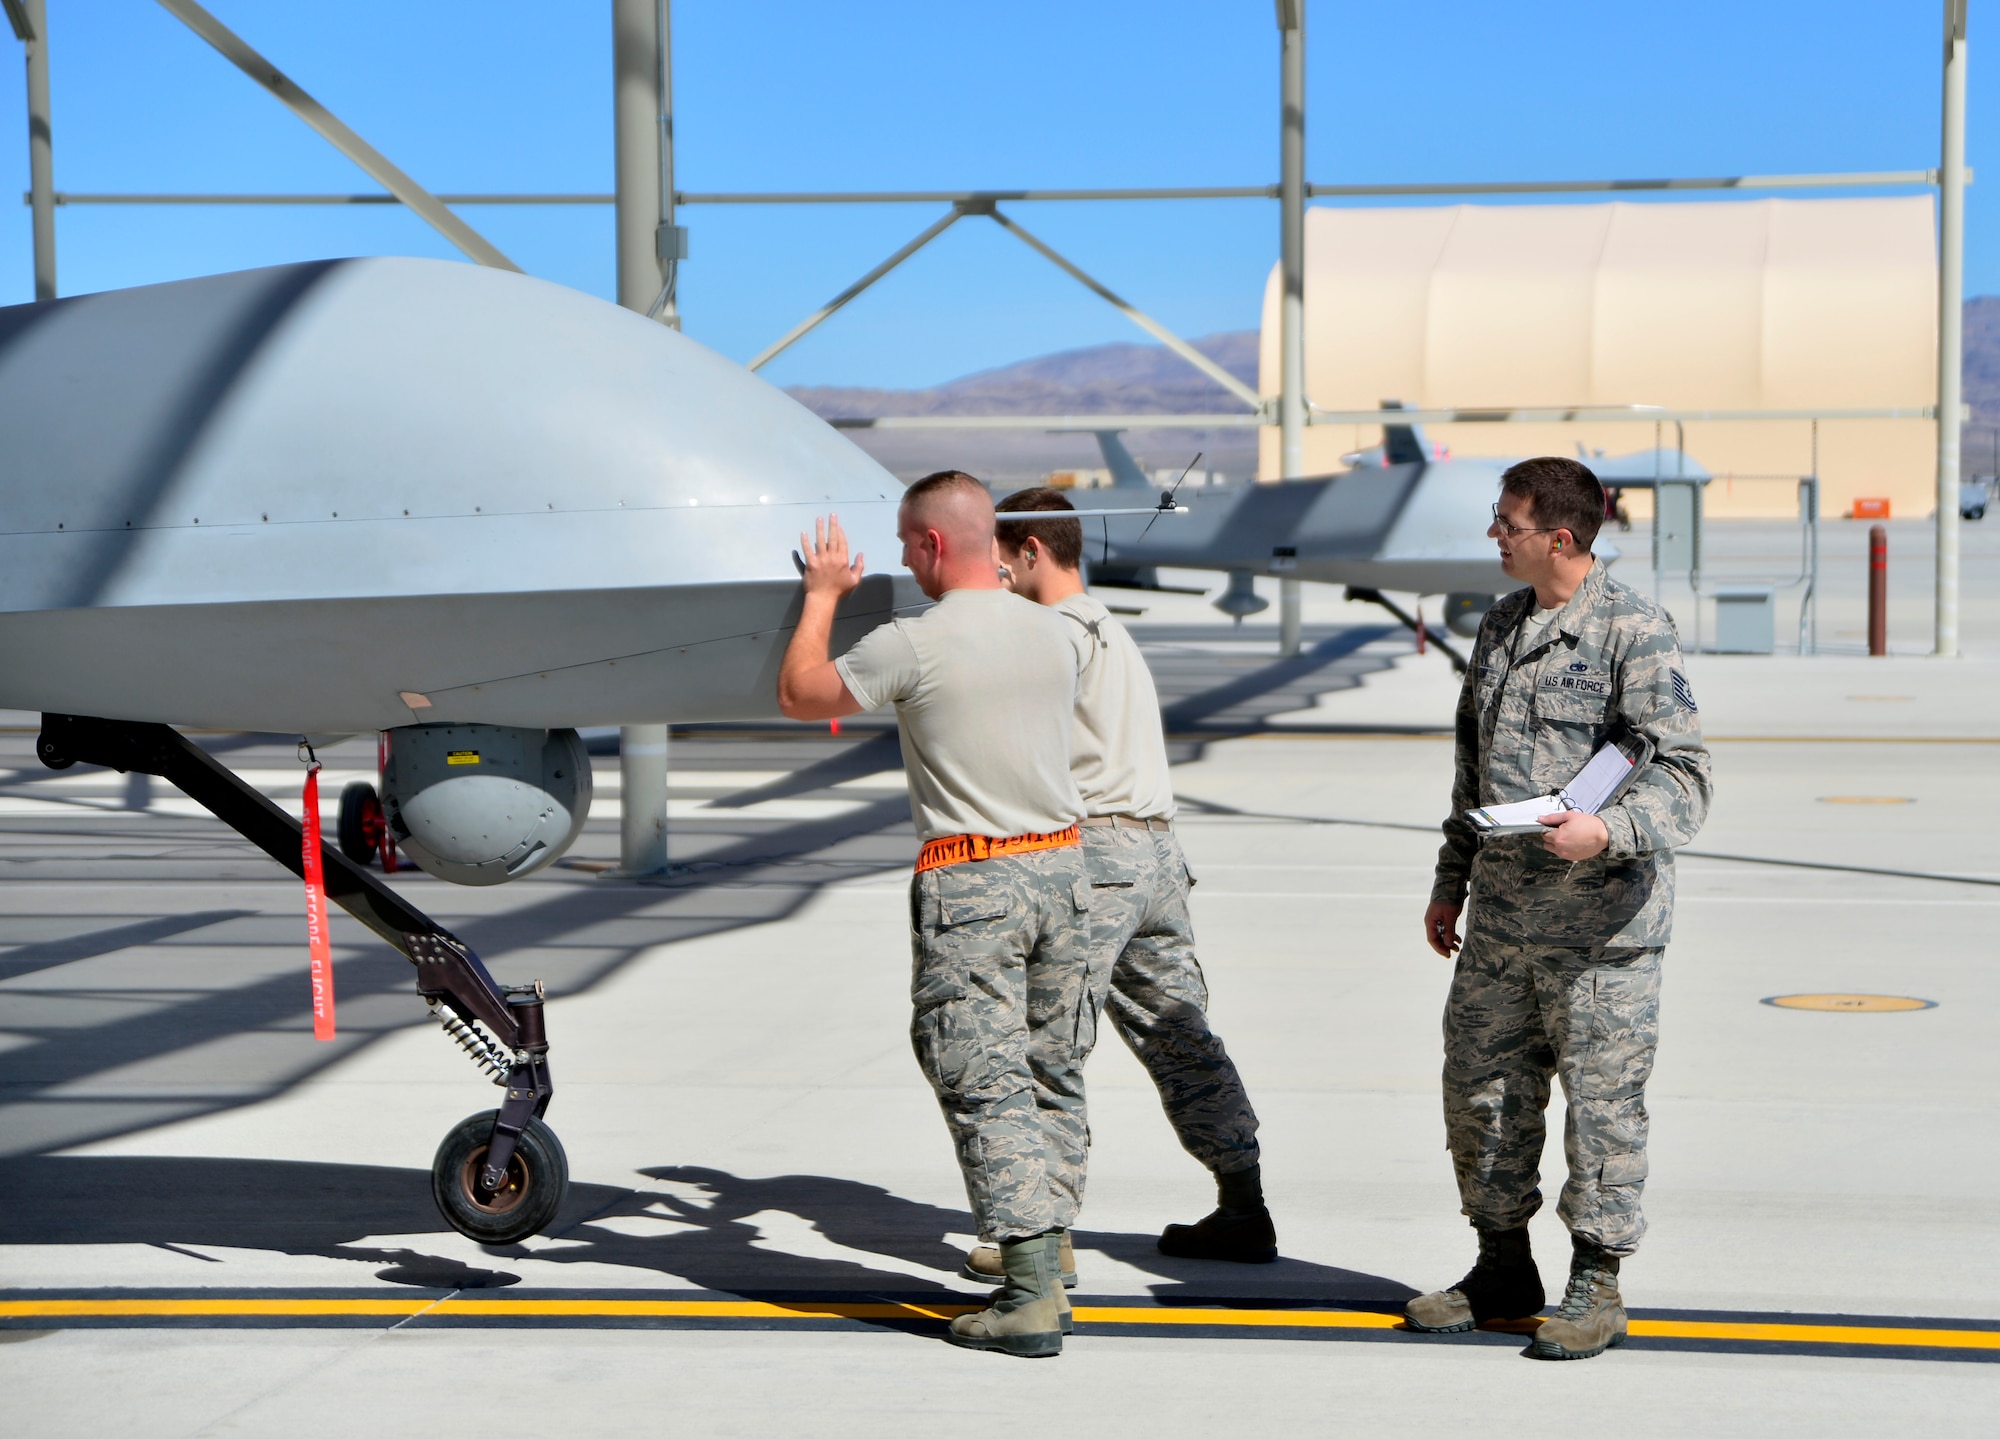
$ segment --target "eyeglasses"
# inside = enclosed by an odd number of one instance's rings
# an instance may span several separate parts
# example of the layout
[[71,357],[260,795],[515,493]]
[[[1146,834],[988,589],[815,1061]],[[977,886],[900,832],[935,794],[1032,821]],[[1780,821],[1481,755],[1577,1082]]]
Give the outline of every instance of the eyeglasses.
[[1496,502],[1491,509],[1493,523],[1506,538],[1512,539],[1524,534],[1535,533],[1552,533],[1564,527],[1522,527],[1513,524],[1501,515]]

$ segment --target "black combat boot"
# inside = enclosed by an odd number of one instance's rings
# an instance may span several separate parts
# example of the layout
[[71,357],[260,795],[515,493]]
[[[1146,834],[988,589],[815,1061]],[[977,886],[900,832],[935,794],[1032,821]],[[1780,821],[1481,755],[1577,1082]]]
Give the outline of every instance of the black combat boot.
[[1537,1331],[1530,1350],[1537,1357],[1551,1359],[1578,1359],[1596,1356],[1607,1348],[1622,1343],[1627,1336],[1627,1318],[1618,1286],[1620,1258],[1581,1236],[1572,1236],[1573,1256],[1569,1282],[1561,1306]]
[[1546,1301],[1545,1291],[1531,1252],[1529,1230],[1525,1226],[1509,1230],[1475,1229],[1479,1237],[1479,1255],[1473,1269],[1453,1287],[1417,1297],[1407,1304],[1404,1317],[1410,1328],[1424,1332],[1451,1333],[1466,1331],[1487,1320],[1518,1320],[1538,1313]]
[[1245,1263],[1272,1263],[1278,1256],[1274,1226],[1262,1195],[1260,1166],[1254,1165],[1245,1170],[1217,1177],[1218,1209],[1193,1225],[1169,1224],[1158,1241],[1158,1250],[1168,1256]]

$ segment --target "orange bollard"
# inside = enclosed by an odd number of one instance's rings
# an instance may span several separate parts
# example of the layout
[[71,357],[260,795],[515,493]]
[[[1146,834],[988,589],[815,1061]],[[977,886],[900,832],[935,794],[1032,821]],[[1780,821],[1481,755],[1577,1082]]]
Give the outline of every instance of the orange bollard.
[[1876,524],[1869,530],[1868,621],[1869,652],[1871,656],[1885,656],[1887,652],[1886,630],[1887,582],[1887,536],[1885,527]]

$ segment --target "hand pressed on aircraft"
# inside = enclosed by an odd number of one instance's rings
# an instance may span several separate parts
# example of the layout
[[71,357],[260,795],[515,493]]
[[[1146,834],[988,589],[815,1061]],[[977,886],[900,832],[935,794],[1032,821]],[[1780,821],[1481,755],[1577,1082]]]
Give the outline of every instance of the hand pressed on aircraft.
[[799,559],[805,594],[800,614],[781,663],[777,696],[781,712],[794,720],[821,720],[843,717],[861,710],[828,655],[837,602],[862,582],[864,557],[857,553],[849,560],[847,539],[835,515],[816,520],[812,536],[801,534]]
[[825,594],[837,599],[850,592],[860,584],[863,576],[865,556],[857,552],[849,561],[848,541],[836,515],[829,515],[823,519],[816,519],[813,536],[801,535],[801,553],[804,561],[803,580],[807,596]]
[[1592,858],[1605,850],[1609,842],[1608,830],[1602,819],[1595,815],[1573,810],[1541,817],[1540,822],[1549,828],[1542,845],[1548,852],[1564,860],[1575,862]]

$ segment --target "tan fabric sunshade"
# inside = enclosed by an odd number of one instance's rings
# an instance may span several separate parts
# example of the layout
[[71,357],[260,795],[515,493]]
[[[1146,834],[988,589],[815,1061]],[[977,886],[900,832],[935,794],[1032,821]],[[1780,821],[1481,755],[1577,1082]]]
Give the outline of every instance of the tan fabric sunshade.
[[[1330,409],[1370,408],[1389,397],[1413,406],[1474,407],[1599,404],[1728,409],[1917,406],[1935,403],[1936,267],[1932,200],[1904,198],[1310,209],[1306,221],[1306,393],[1311,402]],[[1898,517],[1928,514],[1934,491],[1934,426],[1920,420],[1822,423],[1820,451],[1824,515],[1843,515],[1855,496],[1889,496]],[[1810,426],[1802,422],[1688,424],[1687,452],[1718,477],[1706,497],[1709,514],[1796,514],[1795,480],[1811,467]],[[1652,447],[1651,425],[1484,425],[1433,427],[1429,439],[1460,455],[1620,454]],[[1380,428],[1332,424],[1307,430],[1305,473],[1339,470],[1342,454],[1379,443]],[[1260,389],[1277,393],[1279,276],[1274,268],[1265,292]],[[1262,432],[1261,474],[1278,474],[1278,436]]]

